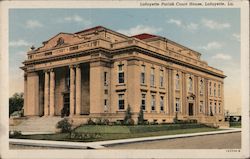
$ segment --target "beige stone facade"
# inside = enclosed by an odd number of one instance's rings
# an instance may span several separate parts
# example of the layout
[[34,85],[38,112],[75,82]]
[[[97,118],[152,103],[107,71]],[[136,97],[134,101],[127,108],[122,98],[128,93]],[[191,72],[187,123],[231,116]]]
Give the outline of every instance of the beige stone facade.
[[27,53],[28,59],[24,61],[24,66],[21,68],[25,71],[24,84],[24,91],[25,97],[24,112],[25,116],[60,116],[63,108],[68,110],[69,116],[77,121],[82,122],[89,118],[106,118],[112,121],[122,120],[128,106],[130,106],[132,111],[134,120],[136,120],[141,107],[144,109],[144,118],[150,122],[155,121],[160,122],[172,122],[176,114],[180,120],[196,119],[200,122],[207,123],[224,121],[224,86],[223,80],[226,76],[219,70],[209,66],[206,62],[200,59],[201,54],[188,48],[162,37],[148,34],[141,34],[130,37],[116,32],[100,26],[99,26],[72,34],[66,33],[60,33],[53,37],[47,41],[43,42],[43,46],[36,49],[34,47]]

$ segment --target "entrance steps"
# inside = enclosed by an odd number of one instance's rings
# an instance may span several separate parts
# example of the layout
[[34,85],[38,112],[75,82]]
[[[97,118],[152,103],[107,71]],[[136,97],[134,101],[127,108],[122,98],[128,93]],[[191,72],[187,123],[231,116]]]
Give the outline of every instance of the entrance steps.
[[56,124],[62,119],[61,117],[57,117],[53,116],[54,117],[47,116],[45,117],[29,117],[25,120],[21,120],[23,121],[19,124],[15,126],[10,126],[10,131],[21,131],[23,135],[24,134],[48,134],[57,132]]

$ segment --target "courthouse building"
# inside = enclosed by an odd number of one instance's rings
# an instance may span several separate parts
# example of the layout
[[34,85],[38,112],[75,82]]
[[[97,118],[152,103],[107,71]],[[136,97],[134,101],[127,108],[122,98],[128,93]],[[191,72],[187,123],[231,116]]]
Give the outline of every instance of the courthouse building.
[[131,106],[132,116],[136,122],[141,107],[144,111],[144,118],[150,122],[155,121],[160,122],[173,122],[173,118],[177,115],[179,119],[185,120],[192,119],[196,119],[200,122],[224,122],[224,85],[223,80],[226,77],[221,70],[208,66],[207,62],[201,60],[201,54],[191,49],[163,37],[149,34],[146,33],[132,36],[124,35],[101,26],[100,26],[73,33],[60,33],[51,38],[43,43],[43,46],[36,48],[32,47],[27,54],[27,60],[23,61],[24,79],[24,116],[60,116],[63,110],[68,110],[66,115],[73,119],[80,121],[86,121],[86,119],[105,118],[111,121],[123,120],[127,107]]

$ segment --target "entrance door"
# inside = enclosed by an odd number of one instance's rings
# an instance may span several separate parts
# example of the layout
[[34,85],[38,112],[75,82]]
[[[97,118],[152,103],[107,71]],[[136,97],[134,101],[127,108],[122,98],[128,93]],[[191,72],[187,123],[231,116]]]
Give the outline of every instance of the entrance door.
[[193,103],[189,103],[189,110],[188,108],[189,112],[189,116],[193,116]]
[[63,108],[61,112],[61,116],[69,116],[69,112],[70,114],[69,110],[70,104],[70,100],[69,93],[64,93],[63,98]]

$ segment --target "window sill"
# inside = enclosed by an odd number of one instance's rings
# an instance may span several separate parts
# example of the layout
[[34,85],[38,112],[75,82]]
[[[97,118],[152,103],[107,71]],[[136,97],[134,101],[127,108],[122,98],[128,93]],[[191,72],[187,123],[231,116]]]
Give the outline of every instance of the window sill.
[[159,89],[165,89],[165,87],[159,87]]
[[156,86],[150,86],[150,88],[156,88]]
[[157,113],[157,111],[155,110],[151,110],[150,113]]
[[140,83],[142,84],[139,85],[146,87],[148,86],[145,84]]
[[121,84],[117,84],[116,87],[121,86],[126,86],[126,84],[124,83],[119,83]]

